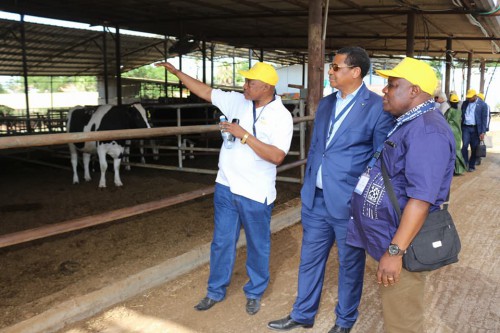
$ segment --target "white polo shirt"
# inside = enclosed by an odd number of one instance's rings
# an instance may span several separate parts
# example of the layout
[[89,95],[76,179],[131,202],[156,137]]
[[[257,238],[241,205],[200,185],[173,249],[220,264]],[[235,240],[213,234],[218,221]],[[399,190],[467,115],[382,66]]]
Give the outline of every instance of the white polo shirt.
[[[216,182],[230,187],[231,192],[261,203],[267,200],[267,204],[273,203],[276,198],[276,190],[275,186],[276,176],[276,165],[261,159],[247,144],[242,144],[237,138],[232,148],[227,150],[222,144],[219,159],[219,170],[217,175]],[[287,154],[289,150],[293,134],[293,122],[291,114],[284,106],[280,97],[276,96],[275,100],[265,106],[256,109],[256,116],[257,120],[255,124],[257,139],[267,144],[273,145]],[[219,89],[213,89],[211,97],[212,103],[224,113],[230,122],[235,118],[239,119],[239,124],[249,133],[253,135],[253,104],[251,100],[246,100],[243,94],[236,92],[225,92]]]

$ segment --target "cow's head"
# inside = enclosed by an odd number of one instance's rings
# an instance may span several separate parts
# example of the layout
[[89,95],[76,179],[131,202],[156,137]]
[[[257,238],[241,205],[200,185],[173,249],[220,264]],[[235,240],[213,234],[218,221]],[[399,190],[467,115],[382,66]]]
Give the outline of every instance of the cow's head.
[[137,103],[130,105],[130,107],[126,110],[129,114],[130,120],[130,124],[131,128],[150,128],[150,126],[147,120],[146,110],[145,110],[141,104]]

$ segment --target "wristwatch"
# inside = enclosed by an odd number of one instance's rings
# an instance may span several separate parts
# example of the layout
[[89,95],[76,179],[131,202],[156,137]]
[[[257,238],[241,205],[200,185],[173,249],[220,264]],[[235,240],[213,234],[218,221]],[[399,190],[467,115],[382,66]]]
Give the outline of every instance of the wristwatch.
[[396,244],[391,243],[388,248],[388,252],[390,256],[396,256],[400,255],[402,256],[406,251],[403,250],[399,248],[400,247]]

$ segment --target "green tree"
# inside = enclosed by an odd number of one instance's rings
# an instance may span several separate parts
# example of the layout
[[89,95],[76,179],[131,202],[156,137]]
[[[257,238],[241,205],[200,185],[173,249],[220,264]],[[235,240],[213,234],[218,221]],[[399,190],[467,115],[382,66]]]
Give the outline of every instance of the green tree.
[[443,75],[441,72],[442,65],[442,61],[438,60],[430,60],[432,61],[428,61],[429,65],[433,68],[435,69],[438,80],[442,80],[443,76]]
[[[164,81],[165,79],[165,74],[166,70],[162,67],[157,67],[153,64],[149,64],[151,65],[146,65],[132,70],[124,73],[121,75],[124,77],[140,78],[147,79],[159,80]],[[179,80],[172,74],[168,72],[168,82],[176,82]]]
[[239,73],[240,70],[248,70],[248,61],[236,62],[235,65],[235,82],[233,82],[233,62],[223,61],[221,65],[217,66],[217,70],[215,76],[215,83],[228,86],[242,86],[244,83],[244,79]]
[[[90,91],[94,92],[97,91],[97,79],[93,76],[76,76],[78,77],[58,76],[51,77],[47,76],[28,77],[28,85],[30,90],[44,93],[53,92],[62,92],[70,89],[80,91]],[[0,93],[10,93],[8,92],[20,93],[24,92],[24,79],[21,77],[13,77],[4,84],[3,90],[0,90]]]

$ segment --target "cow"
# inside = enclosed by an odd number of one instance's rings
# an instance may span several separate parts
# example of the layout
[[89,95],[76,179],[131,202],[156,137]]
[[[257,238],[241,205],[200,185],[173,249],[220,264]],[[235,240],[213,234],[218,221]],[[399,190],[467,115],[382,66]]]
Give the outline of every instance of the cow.
[[[86,132],[143,128],[150,128],[149,124],[146,117],[146,112],[140,103],[117,106],[110,105],[92,106],[82,107],[78,106],[70,110],[68,114],[67,131],[71,133],[74,132]],[[69,143],[69,147],[71,155],[71,162],[73,169],[73,184],[79,183],[79,178],[77,173],[78,151],[83,152],[84,177],[87,182],[91,180],[89,169],[90,157],[97,152],[101,173],[99,184],[99,188],[106,188],[106,183],[105,174],[107,167],[106,154],[110,155],[113,159],[114,171],[114,182],[116,186],[123,186],[119,174],[119,170],[125,147],[125,140],[110,140],[106,141],[94,141],[78,143]]]

